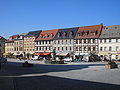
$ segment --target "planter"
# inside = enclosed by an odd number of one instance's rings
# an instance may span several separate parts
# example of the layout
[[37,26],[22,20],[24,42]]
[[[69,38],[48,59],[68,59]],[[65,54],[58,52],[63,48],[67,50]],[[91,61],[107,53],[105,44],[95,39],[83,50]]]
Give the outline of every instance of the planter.
[[64,61],[45,61],[45,64],[64,64]]
[[116,64],[108,64],[104,66],[106,67],[104,68],[111,69],[118,68],[118,65]]

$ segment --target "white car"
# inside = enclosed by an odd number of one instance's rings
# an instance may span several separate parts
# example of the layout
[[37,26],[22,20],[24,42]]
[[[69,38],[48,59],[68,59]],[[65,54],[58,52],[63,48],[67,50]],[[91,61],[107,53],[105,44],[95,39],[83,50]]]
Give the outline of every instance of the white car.
[[36,60],[40,58],[37,56],[35,56],[30,59],[32,60]]
[[62,60],[67,61],[72,61],[72,58],[65,58]]

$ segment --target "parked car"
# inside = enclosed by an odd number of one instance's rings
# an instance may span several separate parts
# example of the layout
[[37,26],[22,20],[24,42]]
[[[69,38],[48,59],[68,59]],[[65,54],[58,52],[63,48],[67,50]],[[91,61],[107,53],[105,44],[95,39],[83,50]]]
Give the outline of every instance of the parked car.
[[72,61],[72,58],[65,58],[62,60],[67,61]]
[[43,60],[43,58],[35,55],[35,56],[32,57],[31,60]]
[[0,58],[0,63],[6,63],[7,62],[7,58],[1,57]]

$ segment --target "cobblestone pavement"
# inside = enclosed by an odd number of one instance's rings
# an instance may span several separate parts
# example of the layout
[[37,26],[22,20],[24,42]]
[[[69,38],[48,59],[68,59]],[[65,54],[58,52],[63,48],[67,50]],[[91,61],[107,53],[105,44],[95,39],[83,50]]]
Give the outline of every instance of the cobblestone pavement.
[[[8,84],[7,82],[5,86],[3,83],[4,89],[1,89],[0,87],[0,90],[82,90],[80,89],[87,90],[119,90],[120,86],[120,77],[119,79],[120,71],[120,65],[119,63],[119,68],[115,69],[105,69],[105,66],[103,66],[107,63],[96,62],[90,63],[81,62],[77,63],[69,62],[68,64],[60,65],[46,65],[42,62],[44,61],[29,61],[29,63],[34,63],[34,67],[28,68],[23,68],[22,66],[23,60],[19,61],[13,60],[9,60],[7,61],[11,61],[7,63],[2,65],[2,71],[0,75],[0,85],[5,77],[7,81],[8,79]],[[2,74],[3,70],[6,73]],[[6,85],[6,89],[5,87]]]

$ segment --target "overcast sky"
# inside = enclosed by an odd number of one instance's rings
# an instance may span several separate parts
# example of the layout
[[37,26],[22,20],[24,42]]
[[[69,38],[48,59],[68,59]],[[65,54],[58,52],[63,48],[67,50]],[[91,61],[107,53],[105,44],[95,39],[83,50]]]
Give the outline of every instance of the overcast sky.
[[1,10],[0,17],[0,35],[6,38],[7,38],[12,35],[29,32],[29,31],[42,30],[46,30],[62,28],[74,27],[87,26],[91,25],[95,25],[103,23],[103,25],[120,25],[120,0],[0,0],[0,12]]

